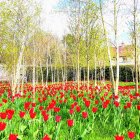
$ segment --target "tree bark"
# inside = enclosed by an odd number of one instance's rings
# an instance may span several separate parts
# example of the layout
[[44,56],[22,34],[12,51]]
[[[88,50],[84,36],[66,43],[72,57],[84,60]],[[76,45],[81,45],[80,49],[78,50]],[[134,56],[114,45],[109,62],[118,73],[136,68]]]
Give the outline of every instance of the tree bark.
[[84,85],[85,83],[86,75],[86,71],[84,67],[83,69],[84,73]]
[[35,92],[35,87],[36,73],[36,64],[35,51],[35,43],[33,47],[34,48],[33,57],[33,73],[32,77],[33,91],[33,98],[35,102],[35,95],[36,97]]
[[94,58],[95,70],[95,77],[94,81],[95,80],[94,84],[96,87],[97,83],[97,69],[96,58],[96,54],[94,54]]
[[18,61],[16,68],[16,72],[14,82],[13,81],[14,84],[12,88],[12,94],[15,95],[17,84],[19,84],[20,76],[21,64],[24,51],[25,47],[25,46],[23,42],[19,56]]
[[136,31],[137,33],[136,28],[136,11],[137,9],[136,0],[134,0],[134,11],[133,16],[134,20],[133,18],[134,22],[133,20],[134,24],[134,40],[135,54],[135,92],[138,93],[138,57],[137,50],[138,52],[137,47],[137,36]]
[[48,75],[49,69],[48,62],[48,58],[47,56],[46,68],[46,86],[48,86]]
[[111,79],[113,87],[112,91],[113,89],[113,95],[115,91],[115,86],[114,73],[113,69],[111,56],[110,49],[110,48],[108,44],[107,32],[106,31],[104,19],[103,15],[102,6],[102,0],[100,0],[100,11],[102,20],[103,30],[104,30],[105,42],[108,49],[108,55],[110,66],[111,75]]
[[119,47],[117,43],[117,38],[118,40],[117,33],[117,2],[118,1],[114,0],[114,27],[115,41],[115,45],[117,49],[116,54],[117,55],[116,60],[116,84],[115,91],[115,95],[118,95],[118,91],[119,81]]
[[44,84],[44,78],[42,65],[41,61],[40,60],[40,64],[41,76],[41,81],[43,87]]
[[25,68],[26,70],[25,66],[26,66],[24,61],[24,57],[23,60],[23,65],[22,72],[22,76],[21,89],[21,95],[23,95],[24,86],[25,78]]
[[81,5],[81,1],[79,0],[78,3],[78,17],[77,30],[76,39],[77,53],[77,78],[78,90],[79,92],[80,82],[80,50],[79,49],[80,45],[79,47],[80,43],[80,19]]

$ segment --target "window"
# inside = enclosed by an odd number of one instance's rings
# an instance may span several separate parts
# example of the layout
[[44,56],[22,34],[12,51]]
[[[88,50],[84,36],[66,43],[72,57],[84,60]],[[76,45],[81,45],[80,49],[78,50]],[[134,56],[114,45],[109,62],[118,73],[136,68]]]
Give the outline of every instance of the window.
[[127,60],[127,58],[125,57],[123,57],[123,62],[126,62]]

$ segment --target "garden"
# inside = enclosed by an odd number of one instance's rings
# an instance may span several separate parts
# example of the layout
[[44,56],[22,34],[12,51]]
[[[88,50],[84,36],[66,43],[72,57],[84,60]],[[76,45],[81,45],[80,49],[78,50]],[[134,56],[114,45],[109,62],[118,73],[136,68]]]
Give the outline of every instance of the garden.
[[140,40],[140,0],[0,0],[0,140],[140,140]]
[[0,93],[1,98],[0,103],[0,140],[7,140],[9,137],[9,140],[28,140],[26,139],[43,140],[88,140],[86,139],[95,140],[110,140],[114,139],[117,140],[130,139],[139,140],[140,136],[140,105],[138,101],[140,94],[134,92],[134,86],[119,86],[119,95],[115,97],[112,93],[111,88],[111,84],[107,84],[104,86],[97,86],[95,87],[91,84],[88,92],[86,85],[81,85],[79,92],[77,89],[77,85],[73,82],[69,82],[64,84],[62,83],[54,84],[50,84],[47,88],[40,85],[37,85],[35,89],[35,93],[32,92],[32,85],[28,84],[25,84],[23,94],[16,94],[12,96],[9,84],[0,84],[1,88]]

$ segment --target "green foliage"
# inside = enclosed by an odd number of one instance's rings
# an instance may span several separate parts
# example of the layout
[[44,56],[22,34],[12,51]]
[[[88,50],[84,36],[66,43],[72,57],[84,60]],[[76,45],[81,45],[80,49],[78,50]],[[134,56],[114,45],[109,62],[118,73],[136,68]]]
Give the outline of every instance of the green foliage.
[[[100,140],[109,140],[113,139],[116,134],[123,134],[126,138],[128,137],[126,133],[128,130],[132,130],[136,132],[136,140],[138,137],[139,131],[138,133],[139,126],[138,122],[139,118],[139,113],[136,107],[138,100],[133,100],[131,108],[124,109],[124,105],[130,100],[129,96],[124,96],[120,92],[120,106],[116,107],[113,100],[110,100],[108,107],[104,109],[102,106],[102,102],[100,98],[106,93],[107,89],[103,89],[99,94],[95,94],[94,99],[90,100],[89,95],[86,91],[82,98],[78,98],[75,102],[72,98],[69,98],[72,94],[76,96],[78,95],[76,90],[68,91],[67,92],[63,91],[57,91],[57,94],[54,96],[48,96],[47,100],[41,103],[37,99],[43,94],[39,92],[36,92],[36,107],[34,107],[36,113],[36,117],[32,120],[29,115],[29,111],[25,111],[24,108],[24,103],[32,100],[28,98],[31,93],[28,92],[26,98],[22,98],[16,99],[13,103],[9,98],[7,103],[0,108],[0,112],[4,112],[7,109],[14,109],[15,111],[14,115],[12,120],[2,120],[7,123],[6,129],[0,134],[0,138],[7,139],[10,133],[18,134],[18,139],[23,140],[27,140],[25,139],[31,138],[35,140],[40,139],[47,133],[53,139],[58,139],[66,140],[64,139],[74,140],[72,139],[83,140],[91,139]],[[49,114],[49,119],[46,123],[42,118],[41,113],[39,109],[39,106],[47,107],[52,99],[57,101],[56,107],[57,105],[61,108],[60,112],[56,113],[52,110],[48,111],[47,114]],[[69,110],[74,102],[78,103],[81,108],[81,110],[79,113],[75,110],[73,114],[70,115]],[[60,96],[60,92],[63,92],[65,94],[65,98],[70,99],[65,103],[60,104],[58,99],[56,98]],[[74,119],[74,126],[71,128],[68,127],[66,122],[68,118]],[[55,115],[61,115],[62,119],[59,124],[55,122]],[[91,105],[87,108],[82,99],[85,98],[91,102]],[[88,111],[88,118],[83,120],[82,116],[82,111]],[[24,111],[27,113],[23,119],[19,117],[19,111]],[[96,113],[92,113],[92,107],[99,107]],[[106,100],[110,99],[111,91],[109,91],[109,94],[105,97],[105,101]],[[98,105],[94,103],[96,99],[99,101]],[[4,94],[1,98],[5,98]]]
[[31,0],[27,1],[23,0],[16,0],[12,1],[8,1],[2,2],[0,4],[0,26],[1,24],[0,32],[0,38],[1,62],[6,65],[5,66],[10,74],[13,74],[16,67],[21,49],[24,43],[25,47],[29,42],[29,39],[33,34],[36,24],[37,26],[36,20],[37,22],[37,18],[40,14],[39,8],[39,4],[38,6],[35,0],[34,2]]

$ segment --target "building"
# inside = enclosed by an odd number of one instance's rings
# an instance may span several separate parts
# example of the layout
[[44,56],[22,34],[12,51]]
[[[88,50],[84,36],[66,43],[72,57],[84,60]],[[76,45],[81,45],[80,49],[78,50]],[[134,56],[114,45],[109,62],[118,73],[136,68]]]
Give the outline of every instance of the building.
[[[11,81],[12,77],[7,71],[5,67],[3,66],[5,65],[0,64],[0,81]],[[24,75],[23,76],[22,71],[20,71],[20,80],[24,79],[24,82],[27,83],[27,79],[26,75]]]
[[8,76],[8,74],[4,66],[5,65],[0,64],[0,81],[9,81],[10,80],[10,76]]
[[[135,56],[134,47],[130,45],[125,45],[123,42],[119,47],[119,65],[122,66],[134,66],[135,62],[134,57]],[[112,47],[111,50],[112,61],[113,65],[116,65],[116,48],[114,47]]]

